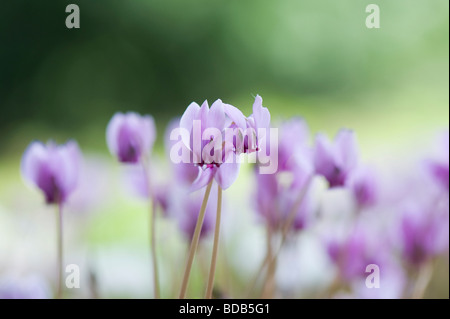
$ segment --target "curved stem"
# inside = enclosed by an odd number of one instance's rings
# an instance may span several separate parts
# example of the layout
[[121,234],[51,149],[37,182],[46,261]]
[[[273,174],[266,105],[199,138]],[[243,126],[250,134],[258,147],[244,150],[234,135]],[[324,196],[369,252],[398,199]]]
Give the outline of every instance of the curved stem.
[[218,248],[220,231],[221,214],[222,198],[222,190],[219,184],[218,186],[218,190],[217,209],[214,238],[212,257],[207,288],[205,296],[206,299],[211,299],[212,295],[216,265]]
[[184,299],[186,294],[187,285],[189,280],[190,273],[196,249],[197,249],[199,239],[201,230],[203,223],[206,207],[211,189],[213,180],[211,180],[206,189],[205,193],[201,207],[198,217],[194,233],[191,243],[188,258],[185,269],[181,288],[179,296],[179,299]]
[[57,254],[58,276],[57,293],[56,298],[58,299],[62,299],[63,291],[63,226],[62,217],[63,219],[62,212],[62,203],[59,202],[57,205]]

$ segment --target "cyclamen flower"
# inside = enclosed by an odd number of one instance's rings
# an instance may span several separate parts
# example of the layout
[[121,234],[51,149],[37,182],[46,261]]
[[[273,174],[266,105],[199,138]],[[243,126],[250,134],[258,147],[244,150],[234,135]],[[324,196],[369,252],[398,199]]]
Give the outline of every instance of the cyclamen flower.
[[[273,174],[256,174],[256,208],[258,213],[269,223],[270,227],[274,230],[282,231],[291,214],[296,214],[292,221],[291,229],[295,231],[303,230],[311,224],[315,207],[315,202],[313,201],[311,188],[306,183],[300,187],[296,186],[292,183],[285,185],[287,179],[291,178],[285,172]],[[298,201],[303,191],[305,192],[300,202]],[[308,187],[304,191],[303,187]]]
[[192,185],[191,191],[199,189],[210,183],[212,179],[215,179],[222,189],[227,189],[236,180],[239,170],[239,164],[235,157],[234,147],[231,141],[225,141],[225,130],[227,127],[227,114],[233,114],[233,117],[242,124],[245,120],[244,118],[236,115],[240,112],[234,107],[228,104],[226,108],[220,99],[212,104],[210,109],[206,100],[201,107],[196,103],[191,103],[183,115],[180,120],[180,128],[185,129],[189,134],[189,139],[184,138],[183,141],[191,153],[194,163],[201,168],[198,176]]
[[80,173],[80,169],[81,153],[76,142],[70,141],[64,145],[57,145],[50,140],[46,145],[37,141],[31,143],[23,155],[21,165],[21,171],[25,180],[33,184],[43,191],[47,203],[54,203],[58,204],[66,202],[67,198],[76,188]]
[[253,113],[245,119],[245,124],[242,123],[243,114],[238,109],[226,104],[224,106],[227,112],[227,113],[234,122],[233,128],[241,129],[242,139],[236,140],[234,144],[238,153],[251,153],[260,150],[260,144],[266,135],[270,127],[270,121],[271,117],[268,109],[262,105],[263,100],[262,100],[261,96],[257,95],[253,105]]
[[278,157],[279,165],[276,174],[256,174],[256,206],[258,213],[264,217],[273,229],[281,229],[291,214],[295,214],[292,226],[293,230],[300,230],[306,227],[311,221],[314,208],[314,204],[311,191],[309,184],[314,173],[310,149],[307,145],[308,133],[308,129],[304,121],[300,118],[296,118],[280,125],[280,134],[278,154],[270,154]]
[[325,136],[321,134],[317,135],[314,156],[315,169],[317,174],[324,176],[327,180],[330,187],[334,187],[343,186],[352,170],[356,168],[358,161],[358,150],[355,135],[353,131],[345,129],[341,129],[338,133],[335,138],[333,143]]
[[107,127],[106,135],[108,148],[113,155],[117,157],[120,162],[127,163],[138,163],[144,155],[150,151],[154,143],[156,136],[156,131],[153,117],[149,115],[143,116],[133,112],[129,112],[125,114],[121,113],[114,114]]
[[439,207],[435,202],[427,203],[421,203],[414,201],[405,207],[402,213],[399,225],[399,232],[402,245],[402,252],[406,261],[415,266],[419,266],[428,261],[433,257],[448,250],[449,244],[449,222],[448,205],[445,203]]
[[366,266],[373,264],[379,265],[382,273],[385,270],[384,267],[388,267],[390,257],[386,252],[390,251],[388,241],[380,239],[380,233],[379,224],[377,227],[367,222],[360,223],[356,224],[344,238],[335,238],[327,242],[327,252],[330,258],[338,268],[339,276],[345,281],[351,281],[355,279],[363,278],[367,278]]
[[364,166],[360,166],[354,170],[350,173],[348,178],[345,183],[347,187],[352,191],[355,200],[359,207],[366,207],[374,205],[376,203],[378,195],[378,186],[376,177],[374,171]]

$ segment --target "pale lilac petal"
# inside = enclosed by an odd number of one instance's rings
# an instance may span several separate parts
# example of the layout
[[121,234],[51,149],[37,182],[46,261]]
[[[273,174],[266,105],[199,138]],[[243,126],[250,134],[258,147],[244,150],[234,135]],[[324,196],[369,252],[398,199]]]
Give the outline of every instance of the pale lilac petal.
[[210,110],[209,107],[207,100],[205,100],[200,109],[197,119],[199,119],[201,122],[201,134],[206,128],[206,126],[208,122],[209,110]]
[[365,166],[360,166],[352,171],[346,180],[345,184],[351,191],[355,199],[357,204],[362,207],[372,206],[376,203],[378,195],[378,186],[376,177],[374,171]]
[[199,171],[199,174],[197,178],[192,184],[190,190],[192,192],[200,189],[204,187],[209,184],[209,182],[213,179],[214,175],[216,172],[217,168],[213,167],[215,168],[208,168]]
[[192,102],[188,107],[182,116],[179,123],[179,127],[185,129],[189,132],[193,131],[192,130],[194,120],[198,119],[198,115],[200,110],[200,106],[196,103]]
[[246,128],[246,120],[244,114],[237,108],[229,104],[223,104],[224,110],[226,114],[239,128],[244,129]]
[[318,134],[316,137],[316,142],[314,154],[314,162],[316,173],[325,176],[326,178],[333,174],[334,166],[335,166],[334,162],[333,149],[332,144],[326,136],[322,134]]
[[123,123],[125,115],[121,113],[116,113],[111,119],[109,123],[108,124],[106,133],[107,145],[112,155],[116,156],[118,152],[118,136],[121,124]]
[[257,95],[255,99],[255,101],[253,105],[253,116],[255,120],[256,127],[259,128],[263,128],[268,129],[270,125],[270,113],[268,109],[262,105],[263,100],[262,100],[261,96]]
[[239,171],[240,163],[237,163],[237,161],[235,161],[231,163],[224,163],[219,167],[215,176],[215,178],[218,183],[221,187],[224,190],[230,187],[237,178]]
[[42,162],[47,159],[47,152],[45,148],[44,144],[39,141],[35,141],[30,144],[27,148],[22,157],[21,165],[21,169],[22,177],[27,181],[32,183],[36,183],[38,171],[40,167]]
[[220,131],[224,128],[226,117],[225,118],[224,107],[222,101],[219,99],[212,104],[208,114],[207,128],[212,127],[219,129]]
[[351,130],[345,129],[341,129],[336,136],[335,140],[336,154],[336,159],[341,168],[342,169],[348,171],[356,167],[358,160],[359,155],[357,143],[355,133]]
[[66,144],[58,147],[57,151],[60,163],[60,170],[59,174],[57,174],[59,181],[60,186],[64,189],[64,193],[67,194],[71,193],[76,187],[79,179],[81,164],[81,152],[78,145],[75,141],[70,141]]

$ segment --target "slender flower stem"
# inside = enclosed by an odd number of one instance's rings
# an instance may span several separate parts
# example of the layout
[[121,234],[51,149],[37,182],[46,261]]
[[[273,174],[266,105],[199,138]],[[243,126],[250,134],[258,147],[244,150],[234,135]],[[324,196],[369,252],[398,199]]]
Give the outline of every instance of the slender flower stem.
[[313,176],[311,175],[306,182],[305,186],[301,190],[288,215],[285,222],[282,226],[282,235],[281,242],[278,249],[274,254],[272,253],[269,254],[269,249],[266,255],[255,276],[251,282],[250,287],[247,294],[247,298],[250,298],[250,296],[255,287],[257,282],[267,265],[271,266],[272,269],[275,262],[287,238],[287,235],[292,224],[294,220],[298,209],[301,204],[309,186],[312,180]]
[[431,261],[420,267],[417,279],[413,290],[412,297],[414,299],[423,299],[424,296],[427,288],[432,277],[433,270],[433,266]]
[[222,189],[219,184],[218,187],[217,211],[216,217],[215,230],[213,248],[211,263],[208,282],[205,297],[205,299],[212,299],[212,294],[214,282],[215,273],[217,257],[218,248],[220,231],[221,216],[222,196]]
[[295,219],[295,217],[300,206],[303,201],[303,200],[312,181],[313,176],[311,175],[307,180],[305,184],[302,188],[292,207],[284,224],[282,228],[282,245],[286,239],[288,233]]
[[257,271],[249,286],[249,288],[247,292],[247,299],[250,299],[253,291],[257,283],[259,278],[263,272],[268,263],[270,259],[269,253],[267,252],[266,251],[266,255],[263,261]]
[[159,300],[160,296],[160,292],[158,271],[158,267],[156,249],[156,200],[151,186],[150,179],[150,175],[147,166],[146,161],[143,161],[142,164],[147,182],[148,186],[150,204],[149,209],[150,207],[149,218],[149,236],[151,255],[153,270],[154,294],[154,298]]
[[186,294],[187,287],[194,257],[198,244],[201,230],[205,214],[206,208],[212,185],[212,179],[206,189],[205,193],[201,207],[198,217],[194,233],[191,243],[188,258],[186,265],[179,297],[179,299],[184,299]]
[[156,220],[156,206],[155,199],[151,199],[152,202],[150,206],[151,208],[150,216],[149,220],[150,224],[149,230],[150,228],[150,242],[152,258],[153,266],[153,271],[154,291],[154,295],[155,299],[159,299],[160,297],[160,290],[159,283],[158,268],[156,252],[156,226],[155,228]]
[[266,274],[266,278],[263,286],[262,291],[261,297],[266,299],[272,297],[272,295],[274,284],[275,266],[272,243],[273,231],[269,219],[267,222],[267,252],[268,268]]
[[58,276],[57,293],[56,298],[58,299],[62,299],[63,293],[63,225],[62,218],[63,220],[62,211],[62,204],[60,201],[57,205],[57,254]]

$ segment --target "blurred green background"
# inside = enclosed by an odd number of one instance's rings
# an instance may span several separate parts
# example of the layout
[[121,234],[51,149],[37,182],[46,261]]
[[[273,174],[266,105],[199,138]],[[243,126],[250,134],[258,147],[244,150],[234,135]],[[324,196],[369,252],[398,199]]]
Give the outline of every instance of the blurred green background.
[[[246,115],[250,114],[254,95],[260,94],[275,120],[297,115],[305,117],[313,133],[323,131],[333,135],[340,126],[356,129],[364,158],[376,161],[388,158],[392,151],[409,150],[426,145],[436,132],[449,127],[449,59],[449,2],[445,0],[285,0],[273,1],[251,0],[164,0],[28,1],[2,1],[0,9],[0,208],[13,211],[18,200],[11,199],[11,185],[21,185],[19,170],[20,157],[31,140],[55,138],[59,143],[74,137],[85,153],[107,153],[105,138],[106,125],[114,112],[131,110],[154,115],[158,128],[157,152],[162,153],[164,127],[172,117],[181,115],[190,102],[212,101],[219,98],[242,109]],[[136,206],[128,201],[109,212],[111,220],[90,240],[107,240],[119,235],[145,238],[145,230],[134,232],[133,227],[139,224],[144,212],[131,221],[117,211]],[[75,2],[81,10],[81,29],[67,29],[65,6]],[[366,29],[366,5],[376,3],[380,6],[381,29]]]
[[65,6],[74,1],[18,1],[3,2],[0,6],[0,140],[2,157],[20,154],[30,139],[60,135],[62,140],[75,136],[84,147],[105,150],[103,131],[109,119],[116,110],[133,110],[154,115],[161,129],[172,116],[180,115],[191,101],[214,100],[218,98],[242,108],[249,114],[253,95],[260,94],[276,117],[298,114],[306,118],[314,130],[329,130],[331,134],[340,126],[366,129],[372,129],[377,139],[425,131],[431,125],[448,126],[448,0],[417,0],[377,1],[381,12],[381,29],[367,29],[365,8],[371,1],[349,0],[338,1],[326,0],[237,1],[183,0],[158,1],[140,0],[126,1],[120,0],[76,1],[81,10],[81,29],[65,28]]

